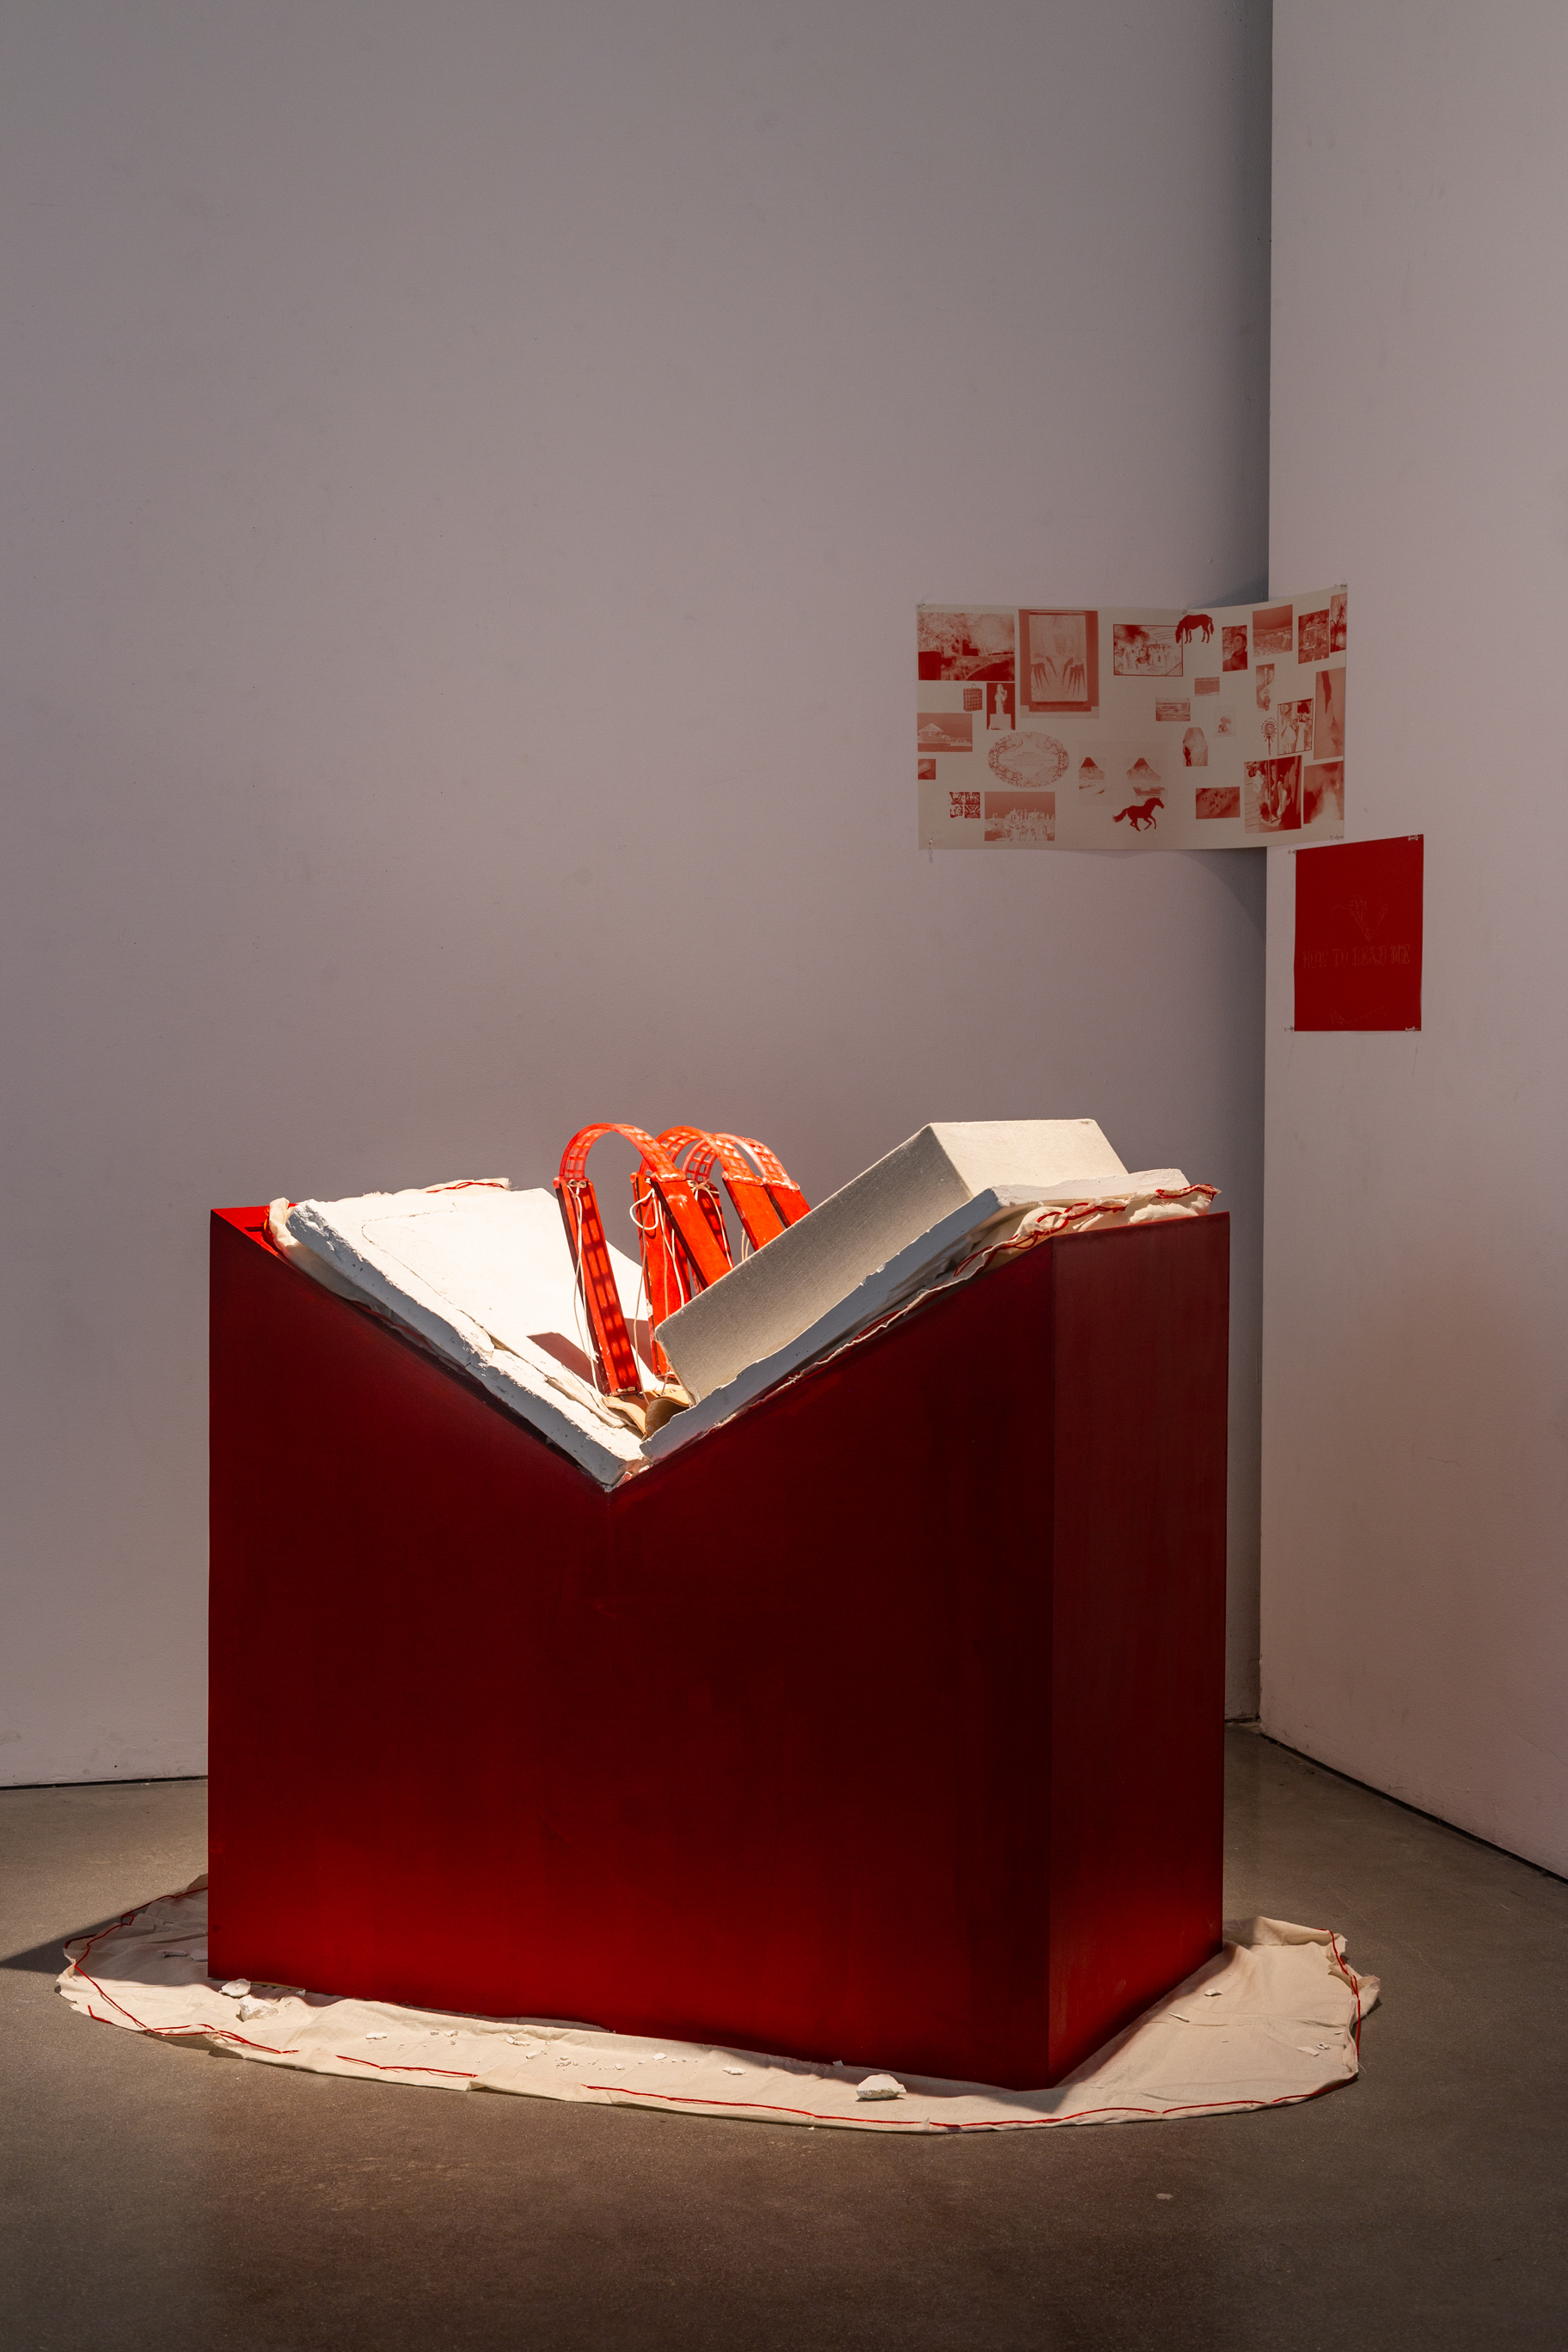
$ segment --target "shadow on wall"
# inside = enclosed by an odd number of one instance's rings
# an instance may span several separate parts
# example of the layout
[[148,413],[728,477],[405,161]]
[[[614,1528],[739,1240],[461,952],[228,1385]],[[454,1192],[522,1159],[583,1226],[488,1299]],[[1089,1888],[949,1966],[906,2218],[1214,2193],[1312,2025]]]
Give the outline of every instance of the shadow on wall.
[[[1391,1682],[1348,1653],[1335,1674],[1343,1704],[1385,1717],[1394,1731],[1462,1678],[1472,1689],[1507,1690],[1516,1676],[1513,1633],[1476,1568],[1497,1558],[1500,1538],[1527,1548],[1558,1544],[1558,1528],[1522,1516],[1519,1499],[1548,1484],[1562,1496],[1561,1441],[1551,1462],[1529,1461],[1530,1449],[1553,1447],[1551,1433],[1538,1429],[1542,1398],[1561,1384],[1561,1365],[1546,1332],[1466,1269],[1446,1236],[1434,1228],[1426,1250],[1381,1291],[1357,1281],[1350,1257],[1326,1261],[1286,1310],[1310,1360],[1334,1365],[1333,1395],[1318,1400],[1286,1463],[1274,1524],[1291,1528],[1295,1568],[1276,1567],[1273,1613],[1293,1647],[1342,1641],[1343,1632],[1313,1631],[1326,1593],[1359,1590],[1363,1621],[1400,1627],[1401,1673]],[[1396,1783],[1387,1792],[1428,1810],[1431,1794]],[[1339,1474],[1325,1485],[1321,1467],[1331,1457]],[[1295,1588],[1289,1602],[1279,1599],[1281,1576]]]
[[[1247,919],[1261,944],[1266,933],[1267,880],[1267,848],[1251,849],[1207,850],[1179,850],[1173,854],[1202,867],[1220,881]],[[1258,1022],[1260,1039],[1262,1027],[1261,1005]]]

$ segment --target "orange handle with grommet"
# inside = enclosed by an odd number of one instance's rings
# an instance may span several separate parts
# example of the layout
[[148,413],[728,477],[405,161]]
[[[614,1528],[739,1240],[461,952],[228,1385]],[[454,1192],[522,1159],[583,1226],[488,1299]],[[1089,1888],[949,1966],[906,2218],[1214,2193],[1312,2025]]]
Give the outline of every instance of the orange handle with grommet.
[[[619,1298],[597,1199],[586,1171],[589,1151],[605,1134],[621,1134],[637,1149],[640,1162],[631,1180],[652,1329],[687,1300],[730,1271],[732,1264],[721,1202],[710,1174],[717,1164],[751,1245],[757,1249],[808,1211],[805,1198],[767,1148],[749,1139],[680,1126],[656,1137],[635,1126],[608,1122],[583,1128],[567,1144],[555,1184],[572,1258],[585,1307],[597,1373],[611,1395],[641,1393],[641,1373]],[[653,1369],[663,1378],[669,1369],[656,1338],[652,1344]]]

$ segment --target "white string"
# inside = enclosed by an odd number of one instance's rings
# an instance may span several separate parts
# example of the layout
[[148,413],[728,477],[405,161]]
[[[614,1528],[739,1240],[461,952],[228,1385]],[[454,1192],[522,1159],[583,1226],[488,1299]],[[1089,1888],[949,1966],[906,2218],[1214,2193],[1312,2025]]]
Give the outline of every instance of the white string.
[[[651,1347],[656,1337],[652,1315],[651,1294],[647,1286],[647,1264],[649,1239],[661,1231],[661,1218],[658,1197],[650,1185],[648,1205],[653,1220],[652,1227],[645,1227],[638,1214],[637,1197],[635,1193],[627,1213],[639,1237],[638,1256],[638,1282],[634,1308],[634,1321],[647,1320]],[[646,1318],[640,1311],[646,1307]]]

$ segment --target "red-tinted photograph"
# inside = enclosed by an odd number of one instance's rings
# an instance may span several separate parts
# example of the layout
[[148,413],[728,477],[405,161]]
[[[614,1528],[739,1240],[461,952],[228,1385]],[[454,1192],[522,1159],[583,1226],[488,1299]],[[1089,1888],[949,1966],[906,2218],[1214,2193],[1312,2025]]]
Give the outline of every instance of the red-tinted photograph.
[[1090,713],[1098,709],[1098,613],[1092,610],[1030,609],[1020,612],[1019,687],[1025,709],[1034,711]]
[[1292,604],[1286,604],[1254,611],[1252,618],[1254,656],[1269,655],[1292,656],[1295,640]]
[[1012,613],[931,608],[918,613],[919,679],[923,680],[1013,679],[1015,673],[1015,620]]
[[1174,625],[1113,624],[1113,675],[1120,677],[1181,677],[1184,673],[1184,651]]
[[1320,610],[1300,614],[1298,624],[1298,662],[1303,666],[1328,659],[1331,650],[1330,609],[1326,606]]
[[1025,845],[1055,841],[1056,798],[1053,793],[1026,793],[1004,791],[987,791],[984,794],[984,841]]
[[1198,789],[1194,795],[1195,814],[1198,819],[1237,819],[1240,814],[1241,792],[1239,786],[1205,786]]
[[1068,768],[1068,755],[1064,746],[1053,737],[1044,733],[1024,732],[1002,736],[987,748],[987,763],[1000,784],[1018,790],[1037,792],[1055,784]]
[[926,754],[969,752],[973,749],[973,718],[967,713],[921,711],[918,718],[918,750]]
[[1155,721],[1169,721],[1185,724],[1190,720],[1191,715],[1190,700],[1184,698],[1180,699],[1155,699]]
[[1332,815],[1343,822],[1343,763],[1337,761],[1305,766],[1302,778],[1302,820],[1304,824],[1310,824],[1322,815]]
[[1274,749],[1279,755],[1296,754],[1310,754],[1313,704],[1310,698],[1280,701],[1275,711],[1276,731]]
[[1194,677],[1192,682],[1193,692],[1196,696],[1217,695],[1220,688],[1220,679],[1218,676]]
[[1313,726],[1312,756],[1319,761],[1342,760],[1344,750],[1344,701],[1345,672],[1343,668],[1322,669],[1317,674]]
[[1301,820],[1300,801],[1300,761],[1299,758],[1279,758],[1247,762],[1243,815],[1247,833],[1269,835],[1300,829]]
[[1345,592],[1338,592],[1330,598],[1330,646],[1331,655],[1346,651],[1347,625],[1347,599]]
[[1248,667],[1247,632],[1246,625],[1225,625],[1222,630],[1222,667],[1226,672],[1245,671]]
[[1202,728],[1191,725],[1183,737],[1183,751],[1184,765],[1190,768],[1206,767],[1208,763],[1208,747],[1205,733]]
[[1012,683],[992,683],[984,689],[987,731],[1006,731],[1012,729],[1016,720],[1016,690]]
[[936,760],[932,758],[921,758],[918,763],[918,780],[921,782],[934,782],[936,778]]

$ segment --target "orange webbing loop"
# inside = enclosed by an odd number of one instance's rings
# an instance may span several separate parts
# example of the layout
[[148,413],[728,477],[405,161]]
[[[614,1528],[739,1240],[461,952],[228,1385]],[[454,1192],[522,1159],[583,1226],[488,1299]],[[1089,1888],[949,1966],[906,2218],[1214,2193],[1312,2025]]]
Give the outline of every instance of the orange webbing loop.
[[[683,1154],[690,1154],[684,1162],[685,1174],[724,1259],[727,1271],[733,1264],[719,1188],[710,1181],[708,1163],[699,1168],[692,1147],[704,1145],[710,1139],[703,1130],[683,1126],[665,1129],[657,1139],[671,1159],[679,1165]],[[700,1279],[683,1290],[681,1302],[706,1285]]]
[[763,1182],[730,1136],[714,1133],[704,1136],[691,1151],[686,1163],[689,1175],[700,1181],[709,1177],[710,1170],[717,1164],[752,1249],[758,1249],[775,1237],[784,1227]]
[[[716,1159],[752,1247],[760,1247],[809,1213],[809,1204],[774,1154],[761,1141],[725,1133],[714,1133],[690,1153],[686,1163],[689,1175],[705,1177]],[[741,1155],[743,1150],[756,1163],[756,1175]]]
[[[645,1163],[632,1175],[633,1219],[639,1234],[651,1331],[706,1285],[673,1226],[664,1202]],[[692,1184],[694,1197],[728,1268],[731,1261],[721,1203],[714,1186],[699,1181]],[[697,1138],[700,1131],[685,1128],[669,1129],[657,1139],[672,1161],[679,1162],[681,1151]],[[650,1360],[661,1378],[668,1377],[668,1362],[655,1337],[651,1341]]]
[[573,1259],[584,1297],[595,1359],[611,1393],[641,1392],[641,1376],[617,1294],[596,1196],[585,1172],[592,1145],[606,1134],[620,1133],[639,1151],[642,1163],[632,1181],[653,1309],[655,1280],[667,1299],[673,1286],[680,1291],[673,1305],[730,1271],[731,1260],[720,1217],[718,1234],[694,1186],[656,1139],[637,1127],[610,1122],[584,1128],[567,1143],[555,1185]]
[[[686,1127],[670,1128],[657,1139],[638,1127],[603,1122],[581,1129],[565,1147],[555,1184],[571,1253],[585,1305],[597,1371],[611,1394],[641,1392],[641,1370],[622,1309],[596,1196],[586,1173],[588,1153],[603,1136],[618,1132],[640,1153],[631,1186],[652,1330],[700,1290],[731,1269],[731,1257],[720,1196],[710,1172],[717,1164],[752,1248],[760,1248],[807,1213],[809,1204],[772,1152],[756,1140]],[[667,1377],[668,1363],[655,1337],[649,1350],[654,1371]]]
[[646,1143],[658,1150],[640,1129],[621,1129],[608,1123],[583,1129],[568,1142],[555,1183],[570,1251],[587,1313],[592,1350],[598,1370],[609,1393],[641,1392],[641,1375],[620,1302],[595,1191],[585,1173],[588,1150],[605,1133],[623,1131],[640,1151]]

